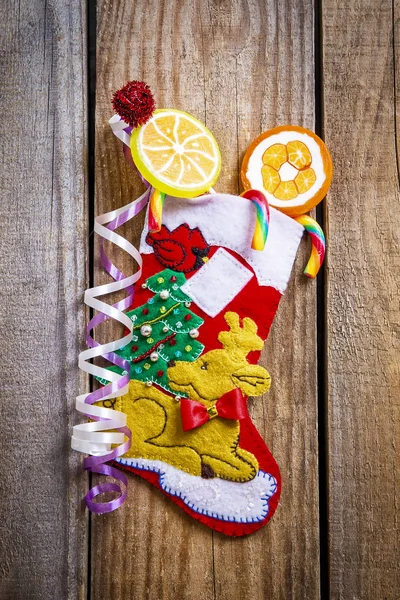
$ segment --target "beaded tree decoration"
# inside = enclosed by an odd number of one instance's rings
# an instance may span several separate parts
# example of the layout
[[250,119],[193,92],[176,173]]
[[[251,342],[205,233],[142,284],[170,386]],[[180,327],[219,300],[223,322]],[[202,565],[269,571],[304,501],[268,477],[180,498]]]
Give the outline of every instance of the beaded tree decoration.
[[[174,360],[181,360],[192,362],[202,353],[204,346],[196,339],[199,335],[198,328],[203,324],[203,320],[189,309],[192,300],[179,289],[186,281],[185,274],[167,269],[147,279],[142,287],[154,293],[146,303],[127,313],[133,324],[133,334],[132,343],[115,353],[130,361],[130,378],[143,381],[150,385],[154,383],[169,391],[174,392],[170,389],[166,372],[169,363]],[[115,366],[110,369],[121,374],[123,370]]]

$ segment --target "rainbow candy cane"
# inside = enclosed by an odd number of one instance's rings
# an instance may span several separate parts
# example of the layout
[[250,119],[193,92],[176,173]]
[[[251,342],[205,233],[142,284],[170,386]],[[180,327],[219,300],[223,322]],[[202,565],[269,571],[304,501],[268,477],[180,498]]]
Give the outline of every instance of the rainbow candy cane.
[[160,191],[153,187],[150,197],[149,205],[148,222],[149,231],[153,233],[160,231],[162,222],[162,212],[166,194]]
[[248,190],[242,193],[241,196],[252,201],[256,208],[256,222],[251,245],[252,249],[260,251],[264,250],[265,244],[268,236],[270,217],[270,211],[268,202],[265,196],[260,190]]
[[325,237],[322,229],[318,223],[313,218],[308,215],[303,215],[294,219],[302,225],[311,237],[312,243],[312,249],[310,258],[305,268],[304,273],[307,277],[315,278],[321,267],[324,259],[326,246]]

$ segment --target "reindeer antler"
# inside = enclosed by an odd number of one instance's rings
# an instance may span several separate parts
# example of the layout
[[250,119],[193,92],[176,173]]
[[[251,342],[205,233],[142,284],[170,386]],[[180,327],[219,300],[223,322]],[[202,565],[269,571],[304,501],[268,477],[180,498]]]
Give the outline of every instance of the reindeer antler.
[[242,327],[240,324],[239,314],[232,312],[227,312],[224,316],[225,320],[229,327],[229,331],[221,331],[218,336],[218,339],[222,344],[227,352],[236,360],[243,361],[249,352],[255,350],[262,350],[264,343],[257,333],[257,325],[251,318],[245,317],[242,322]]

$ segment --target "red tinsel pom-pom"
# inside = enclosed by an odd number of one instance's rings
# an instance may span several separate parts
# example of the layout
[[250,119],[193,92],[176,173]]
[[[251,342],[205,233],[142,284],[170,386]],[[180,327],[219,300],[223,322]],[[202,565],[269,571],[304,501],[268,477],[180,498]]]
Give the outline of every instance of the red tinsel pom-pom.
[[130,81],[123,88],[115,92],[112,99],[112,105],[114,110],[126,123],[135,128],[147,122],[151,117],[155,109],[155,104],[153,96],[149,86],[143,82],[139,81]]

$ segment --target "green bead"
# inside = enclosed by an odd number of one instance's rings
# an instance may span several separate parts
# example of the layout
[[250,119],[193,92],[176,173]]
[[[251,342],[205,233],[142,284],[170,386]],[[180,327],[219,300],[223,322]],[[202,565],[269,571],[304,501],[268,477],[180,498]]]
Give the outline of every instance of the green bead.
[[193,348],[189,345],[187,345],[186,347],[185,345],[185,350],[186,352],[190,352],[192,349]]
[[164,278],[160,277],[157,279],[157,281],[159,284],[164,283]]
[[150,344],[154,343],[154,339],[150,337],[148,338],[147,339],[147,343]]
[[144,367],[146,370],[150,369],[151,365],[149,363],[145,363],[144,366]]

